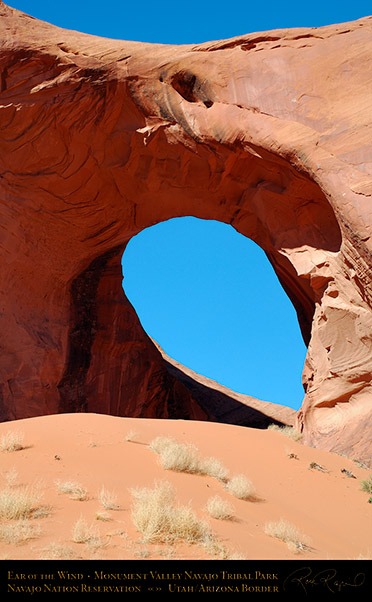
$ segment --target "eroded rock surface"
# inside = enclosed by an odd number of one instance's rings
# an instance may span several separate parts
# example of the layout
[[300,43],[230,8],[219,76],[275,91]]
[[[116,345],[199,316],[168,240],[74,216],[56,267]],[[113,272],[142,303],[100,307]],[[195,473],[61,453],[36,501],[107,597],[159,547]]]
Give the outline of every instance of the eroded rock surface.
[[371,276],[372,192],[372,109],[371,86],[372,18],[323,28],[279,30],[193,46],[169,46],[112,40],[66,31],[27,16],[0,3],[1,55],[1,170],[0,189],[1,211],[1,420],[58,412],[85,411],[123,415],[217,419],[208,403],[200,404],[186,380],[178,377],[143,330],[122,289],[121,258],[128,240],[143,229],[168,218],[189,215],[228,223],[263,247],[296,310],[308,351],[303,377],[305,398],[297,419],[307,443],[369,460],[371,456],[372,300]]

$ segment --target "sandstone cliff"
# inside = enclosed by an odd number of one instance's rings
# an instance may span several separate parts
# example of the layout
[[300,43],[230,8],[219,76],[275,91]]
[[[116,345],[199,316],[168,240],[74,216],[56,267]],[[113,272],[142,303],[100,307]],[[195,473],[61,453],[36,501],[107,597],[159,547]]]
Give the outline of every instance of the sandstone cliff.
[[262,246],[296,309],[308,352],[303,377],[306,398],[296,420],[309,444],[371,459],[372,296],[371,279],[372,219],[372,100],[371,89],[372,17],[329,27],[272,31],[193,46],[171,46],[104,39],[57,28],[16,11],[0,2],[1,120],[1,307],[0,322],[2,351],[0,360],[1,420],[62,412],[88,411],[120,415],[214,419],[213,408],[197,400],[192,388],[172,370],[144,331],[122,288],[121,258],[128,240],[144,228],[163,220],[186,215],[227,222]]

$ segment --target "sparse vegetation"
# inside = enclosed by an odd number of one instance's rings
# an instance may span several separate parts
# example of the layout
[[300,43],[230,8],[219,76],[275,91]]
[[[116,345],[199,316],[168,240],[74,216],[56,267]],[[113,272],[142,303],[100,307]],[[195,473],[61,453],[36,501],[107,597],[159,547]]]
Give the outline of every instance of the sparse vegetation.
[[171,438],[162,437],[158,437],[150,443],[150,447],[155,453],[159,454],[161,463],[164,469],[173,470],[183,472],[196,473],[200,472],[201,466],[201,461],[196,447],[191,444],[180,443]]
[[131,511],[133,523],[138,531],[142,534],[145,541],[150,542],[160,541],[164,542],[177,540],[181,539],[191,543],[199,542],[205,539],[209,533],[209,526],[198,519],[190,507],[178,505],[175,500],[175,491],[169,482],[156,482],[152,489],[148,488],[132,489],[130,491],[133,499]]
[[8,544],[18,545],[36,537],[40,534],[40,530],[39,526],[35,525],[31,525],[27,520],[19,520],[14,523],[4,524],[0,525],[0,540]]
[[24,437],[24,433],[19,431],[10,431],[2,436],[0,440],[0,448],[2,452],[11,452],[18,451],[24,449],[23,443]]
[[86,488],[85,488],[79,483],[72,481],[56,481],[56,485],[58,490],[62,493],[66,494],[72,499],[80,501],[84,501],[88,499],[88,492]]
[[53,542],[41,550],[40,559],[43,560],[69,560],[77,558],[74,551],[72,548],[65,545]]
[[281,426],[273,424],[269,425],[268,430],[271,430],[276,431],[288,437],[292,440],[297,442],[301,440],[303,437],[302,433],[301,433],[291,426]]
[[311,462],[310,465],[310,469],[315,469],[321,472],[328,472],[324,467],[315,462]]
[[146,559],[150,557],[150,551],[145,549],[139,549],[141,550],[136,550],[134,555],[139,559]]
[[299,551],[309,546],[310,541],[308,537],[300,533],[296,526],[289,522],[283,519],[278,520],[280,521],[266,523],[264,527],[264,532],[271,537],[275,538],[286,543],[288,547],[291,551]]
[[206,509],[210,516],[216,519],[223,520],[227,520],[232,518],[234,513],[234,509],[227,501],[217,495],[212,497],[207,500]]
[[372,475],[370,475],[370,477],[368,479],[364,480],[361,481],[361,490],[367,493],[372,494]]
[[203,544],[205,551],[210,555],[215,557],[220,560],[246,560],[246,558],[239,553],[230,550],[212,534],[207,537]]
[[203,460],[204,473],[209,476],[218,480],[218,481],[225,482],[228,476],[228,471],[217,458],[212,457],[208,457]]
[[247,500],[253,498],[255,494],[255,490],[253,485],[249,479],[243,474],[240,474],[233,477],[226,483],[225,487],[228,492],[235,497],[239,499]]
[[106,510],[116,510],[120,508],[120,507],[117,502],[117,497],[115,493],[107,491],[104,487],[103,485],[102,488],[99,494],[99,500],[100,502]]
[[0,491],[0,519],[10,520],[14,520],[39,517],[41,512],[44,516],[47,511],[46,507],[42,507],[40,503],[41,498],[41,494],[35,487],[23,487],[18,489],[14,489],[6,488]]
[[102,542],[99,533],[97,529],[94,525],[88,525],[84,518],[80,517],[73,527],[72,534],[73,541],[76,543],[82,543],[92,545],[96,547],[102,547]]
[[298,460],[299,459],[297,455],[294,453],[291,452],[287,454],[290,459],[294,459]]
[[356,479],[356,476],[350,471],[346,469],[342,468],[341,471],[346,477]]
[[212,457],[206,458],[201,457],[197,448],[190,443],[182,443],[178,442],[172,438],[164,437],[158,437],[150,443],[150,447],[155,453],[159,454],[161,464],[164,469],[190,473],[210,476],[224,482],[228,474],[227,470],[218,459]]

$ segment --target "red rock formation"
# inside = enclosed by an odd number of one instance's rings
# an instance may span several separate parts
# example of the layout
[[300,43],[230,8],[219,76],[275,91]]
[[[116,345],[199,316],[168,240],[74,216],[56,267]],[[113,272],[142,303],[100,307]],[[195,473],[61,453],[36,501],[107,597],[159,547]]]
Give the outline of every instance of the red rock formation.
[[61,29],[36,20],[0,3],[1,53],[1,257],[2,282],[0,326],[2,334],[1,374],[2,420],[64,411],[89,411],[140,416],[211,418],[215,415],[169,367],[145,333],[122,290],[121,257],[128,240],[144,228],[170,218],[187,215],[229,223],[262,246],[295,307],[308,350],[303,379],[306,395],[297,419],[308,443],[369,459],[371,451],[372,301],[371,276],[372,223],[371,74],[372,17],[341,25],[320,28],[280,30],[194,46],[155,45],[104,39]]

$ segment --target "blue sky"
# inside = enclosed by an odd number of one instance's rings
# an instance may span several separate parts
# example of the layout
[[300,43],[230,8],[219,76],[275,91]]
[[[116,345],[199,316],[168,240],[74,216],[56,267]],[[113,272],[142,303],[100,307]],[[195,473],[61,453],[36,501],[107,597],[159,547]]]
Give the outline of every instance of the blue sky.
[[[302,340],[295,312],[261,249],[226,225],[212,221],[203,221],[190,217],[164,222],[141,233],[130,242],[123,258],[125,291],[136,309],[146,331],[177,361],[237,391],[299,409],[303,396],[301,376],[306,350]],[[32,0],[8,0],[10,6],[61,27],[112,38],[174,44],[195,43],[232,37],[252,32],[291,27],[313,27],[354,20],[372,13],[370,1],[339,2],[314,0],[310,3],[296,1],[255,3],[239,0],[204,2],[194,0],[147,2],[127,2],[118,0],[94,1],[65,0],[60,3]]]
[[156,340],[171,357],[198,372],[236,391],[266,400],[298,408],[303,398],[301,375],[306,351],[293,307],[279,284],[276,276],[263,251],[255,243],[235,231],[231,226],[218,222],[189,217],[173,219],[143,231],[131,240],[124,255],[124,289],[137,311],[145,330]]
[[164,43],[192,43],[231,37],[251,32],[280,28],[324,25],[352,20],[372,14],[371,1],[357,0],[351,2],[343,0],[313,0],[309,2],[302,2],[291,0],[284,3],[271,0],[263,2],[250,2],[246,0],[215,0],[211,2],[202,2],[198,0],[183,0],[179,2],[172,0],[146,1],[105,0],[104,2],[95,0],[63,0],[63,2],[52,2],[48,0],[7,0],[9,5],[40,19],[50,22],[62,27],[113,38]]

